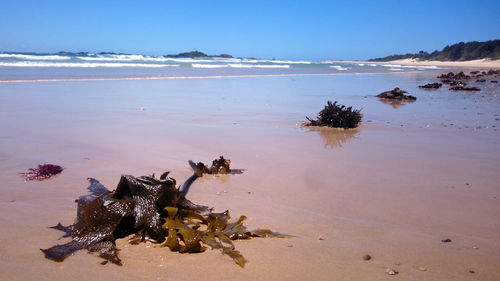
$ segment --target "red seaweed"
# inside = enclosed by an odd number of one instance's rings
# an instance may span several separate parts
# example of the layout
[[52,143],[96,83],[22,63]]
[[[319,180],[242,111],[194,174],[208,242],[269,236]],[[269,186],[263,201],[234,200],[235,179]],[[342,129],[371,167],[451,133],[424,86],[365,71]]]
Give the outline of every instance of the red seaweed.
[[20,174],[24,179],[25,181],[29,181],[36,180],[41,181],[47,179],[48,179],[53,176],[59,174],[63,171],[63,167],[57,165],[44,163],[43,165],[38,165],[38,167],[36,168],[31,168],[25,173],[20,173]]

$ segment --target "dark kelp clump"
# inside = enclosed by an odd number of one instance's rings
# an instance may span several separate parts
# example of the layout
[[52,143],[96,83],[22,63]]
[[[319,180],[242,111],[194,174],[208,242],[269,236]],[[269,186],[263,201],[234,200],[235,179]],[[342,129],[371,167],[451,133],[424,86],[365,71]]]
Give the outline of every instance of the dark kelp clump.
[[442,83],[429,83],[427,84],[418,86],[419,88],[424,89],[439,89],[442,85]]
[[267,229],[247,230],[243,223],[246,217],[242,215],[236,222],[230,222],[230,212],[214,213],[210,207],[194,204],[185,197],[190,185],[204,173],[199,173],[195,167],[202,166],[189,162],[196,172],[177,189],[175,179],[168,177],[168,172],[162,174],[159,179],[152,176],[135,177],[128,175],[122,176],[117,187],[114,191],[110,191],[94,179],[90,179],[90,194],[82,196],[78,200],[77,217],[75,223],[69,226],[57,225],[51,228],[63,231],[65,237],[72,237],[71,242],[46,249],[42,249],[46,258],[60,262],[70,255],[79,250],[86,249],[90,252],[96,252],[102,258],[118,265],[122,264],[117,254],[115,239],[131,236],[130,243],[135,244],[146,241],[157,243],[179,253],[194,253],[203,252],[207,246],[216,249],[229,256],[239,265],[243,267],[246,261],[231,241],[239,239],[249,239],[255,237],[284,237],[288,236]]
[[326,126],[336,128],[342,128],[346,129],[351,128],[356,128],[361,120],[362,119],[362,115],[359,110],[352,109],[352,107],[347,107],[344,105],[338,105],[336,100],[335,102],[328,101],[324,109],[319,112],[316,120],[311,119],[307,116],[306,118],[309,122],[304,123],[305,126]]
[[470,87],[458,86],[454,86],[456,87],[452,87],[448,90],[453,91],[480,91],[480,89],[476,87]]
[[397,100],[404,101],[415,101],[417,98],[411,95],[404,95],[408,93],[409,92],[400,89],[397,87],[392,90],[383,92],[377,95],[376,97],[383,99]]
[[60,174],[63,170],[64,169],[60,166],[52,164],[51,164],[44,163],[46,164],[40,165],[39,164],[37,168],[31,168],[25,173],[20,173],[21,177],[23,177],[25,181],[37,180],[41,181],[49,178],[55,175]]

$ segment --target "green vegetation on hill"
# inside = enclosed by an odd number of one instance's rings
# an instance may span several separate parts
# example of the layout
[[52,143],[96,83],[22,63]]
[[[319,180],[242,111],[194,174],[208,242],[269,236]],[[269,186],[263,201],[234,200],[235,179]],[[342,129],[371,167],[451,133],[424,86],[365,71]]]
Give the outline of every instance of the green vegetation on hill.
[[398,55],[392,55],[380,58],[371,59],[368,61],[388,61],[404,59],[432,60],[443,61],[464,61],[480,59],[489,59],[496,60],[500,59],[500,40],[489,40],[491,41],[480,42],[474,41],[465,43],[463,42],[447,46],[440,51],[435,51],[431,53],[421,51],[417,54],[412,54],[410,53]]

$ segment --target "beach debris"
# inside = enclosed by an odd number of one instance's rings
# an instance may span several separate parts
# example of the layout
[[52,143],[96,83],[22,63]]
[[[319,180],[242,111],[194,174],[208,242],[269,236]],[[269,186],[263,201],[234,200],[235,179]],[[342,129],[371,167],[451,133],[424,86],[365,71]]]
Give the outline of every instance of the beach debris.
[[469,270],[469,273],[474,274],[476,272],[473,270]]
[[347,129],[352,128],[356,128],[362,119],[362,115],[359,110],[353,109],[351,106],[347,107],[343,105],[338,104],[336,100],[335,102],[328,101],[324,109],[319,112],[316,120],[311,119],[308,117],[305,118],[309,121],[304,123],[305,126],[326,126],[336,128],[342,128]]
[[469,79],[472,77],[468,75],[467,75],[463,72],[458,72],[456,73],[452,72],[448,72],[450,73],[441,74],[437,76],[437,78],[442,79],[453,79],[458,80],[465,79]]
[[441,242],[446,243],[452,242],[453,241],[449,238],[447,238],[442,240],[441,241]]
[[319,241],[325,240],[324,239],[322,235],[318,235],[317,238],[318,242]]
[[366,253],[363,257],[363,260],[367,261],[372,259],[371,255],[367,254]]
[[144,107],[139,107],[141,108],[138,110],[143,111],[146,109]]
[[476,250],[480,249],[476,246],[471,247],[475,250]]
[[419,88],[426,89],[437,89],[441,87],[442,85],[442,83],[429,83],[427,84],[418,86]]
[[413,101],[417,99],[416,97],[410,95],[406,95],[404,94],[409,92],[402,90],[397,87],[392,90],[383,92],[377,95],[376,97],[383,99],[387,99],[396,100],[406,101],[408,100]]
[[25,181],[29,181],[36,180],[40,181],[48,179],[55,175],[60,174],[63,170],[62,166],[57,165],[44,163],[44,164],[40,165],[39,164],[37,168],[30,168],[27,172],[23,173],[20,173],[21,177],[23,177]]
[[388,275],[395,275],[399,273],[396,269],[388,268],[387,267],[386,272]]
[[499,81],[495,80],[492,80],[489,82],[493,83],[497,83]]
[[[196,204],[185,198],[191,184],[204,173],[195,170],[193,174],[177,189],[175,179],[168,176],[169,172],[163,173],[159,179],[152,176],[135,177],[128,175],[123,175],[114,191],[110,191],[95,179],[89,178],[89,194],[82,196],[78,199],[77,215],[75,223],[64,227],[60,222],[56,226],[50,227],[64,232],[63,237],[71,237],[71,241],[65,244],[53,246],[47,249],[41,249],[46,258],[60,262],[78,250],[86,249],[90,252],[95,252],[104,260],[118,265],[122,264],[115,243],[116,239],[128,237],[130,244],[145,243],[150,246],[154,244],[181,253],[197,253],[205,251],[207,246],[218,250],[232,258],[237,265],[243,267],[247,261],[240,252],[236,250],[232,241],[239,239],[248,239],[256,237],[278,237],[283,238],[292,236],[265,229],[248,230],[244,224],[246,217],[242,215],[235,221],[230,221],[229,211],[215,213],[212,208]],[[191,167],[199,167],[190,160]]]
[[[495,75],[495,77],[500,74],[500,69],[491,69],[488,71],[471,71],[469,76],[462,72],[456,72],[458,73],[451,72],[438,75],[437,78],[441,79],[442,83],[450,85],[452,87],[448,90],[455,91],[480,91],[480,89],[476,87],[466,87],[466,83],[461,80],[471,79],[471,77],[476,78],[475,83],[483,83],[487,80],[481,77]],[[495,80],[491,80],[492,83],[496,83]]]
[[480,89],[476,87],[468,87],[458,86],[454,86],[456,87],[452,87],[448,90],[453,91],[480,91]]
[[423,271],[427,271],[427,268],[422,266],[420,266],[419,265],[418,270]]

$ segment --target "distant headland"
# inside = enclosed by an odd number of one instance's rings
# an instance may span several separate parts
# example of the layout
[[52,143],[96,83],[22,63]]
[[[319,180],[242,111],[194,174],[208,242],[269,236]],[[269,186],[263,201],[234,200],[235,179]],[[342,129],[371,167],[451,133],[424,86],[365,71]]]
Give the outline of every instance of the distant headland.
[[500,40],[492,40],[483,42],[473,41],[466,43],[462,42],[444,47],[441,51],[436,50],[431,53],[423,51],[416,53],[398,54],[390,55],[385,57],[369,59],[368,61],[378,62],[379,61],[390,61],[410,59],[420,61],[467,61],[485,59],[496,60],[500,60]]
[[202,52],[198,51],[191,51],[189,52],[181,52],[183,53],[165,55],[164,57],[175,58],[233,58],[233,56],[229,54],[212,55],[208,55]]

